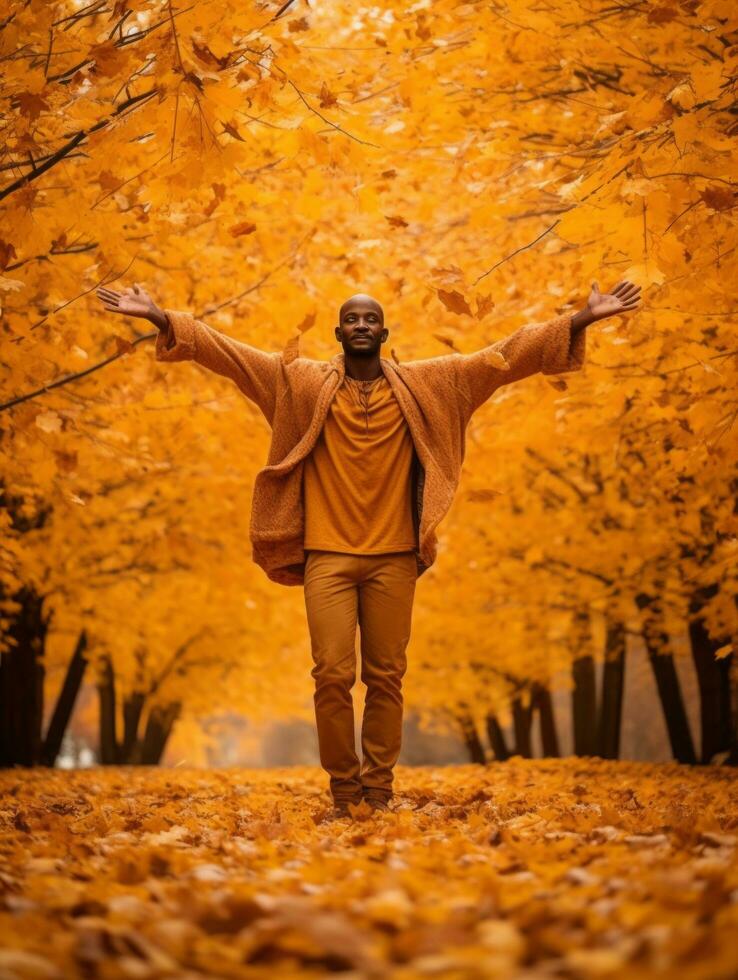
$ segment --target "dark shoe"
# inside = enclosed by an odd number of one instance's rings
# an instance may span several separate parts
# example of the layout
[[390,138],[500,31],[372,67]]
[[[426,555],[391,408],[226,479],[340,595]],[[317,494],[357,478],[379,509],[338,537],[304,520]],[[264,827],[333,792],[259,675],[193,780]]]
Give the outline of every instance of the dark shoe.
[[353,819],[353,814],[351,808],[355,808],[359,806],[362,801],[359,799],[357,800],[334,800],[334,804],[332,809],[326,817],[324,822],[343,819]]
[[391,809],[388,801],[384,798],[368,796],[368,795],[364,797],[364,801],[375,811],[384,811],[389,812]]
[[348,806],[339,805],[335,805],[330,812],[324,817],[323,822],[330,822],[343,819],[350,819],[351,815]]

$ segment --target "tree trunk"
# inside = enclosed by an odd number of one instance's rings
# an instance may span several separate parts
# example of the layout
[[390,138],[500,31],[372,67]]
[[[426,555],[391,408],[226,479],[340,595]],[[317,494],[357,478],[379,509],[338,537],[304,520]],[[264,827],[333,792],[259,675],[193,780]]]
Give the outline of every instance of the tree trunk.
[[555,717],[551,695],[547,686],[536,684],[534,706],[538,710],[543,756],[548,757],[560,757],[560,750]]
[[41,757],[44,683],[43,653],[48,625],[43,609],[43,597],[25,585],[11,599],[20,605],[19,611],[10,614],[9,638],[12,642],[10,648],[0,655],[2,666],[0,681],[0,762],[4,766],[32,766],[38,764]]
[[57,759],[65,732],[68,726],[87,666],[85,651],[87,647],[87,635],[84,629],[80,632],[73,655],[68,665],[63,685],[57,700],[45,737],[41,760],[43,765],[53,767]]
[[479,764],[486,764],[486,757],[483,745],[479,736],[476,725],[469,714],[460,714],[458,719],[462,736],[467,748],[471,762]]
[[574,738],[574,754],[578,756],[592,756],[596,754],[597,714],[595,672],[594,660],[590,654],[576,659],[572,666],[574,685],[572,697],[573,730]]
[[527,758],[532,758],[531,730],[533,705],[531,701],[526,707],[522,703],[521,697],[517,696],[512,701],[512,706],[515,747],[513,753]]
[[715,754],[730,751],[731,740],[730,665],[733,655],[716,661],[715,651],[728,640],[724,639],[713,640],[707,631],[701,611],[706,601],[715,594],[716,585],[695,592],[690,600],[690,612],[689,633],[693,660],[697,675],[700,698],[701,734],[701,762],[708,765]]
[[124,720],[124,733],[120,756],[122,763],[133,763],[134,748],[137,743],[140,720],[145,701],[145,695],[140,692],[133,692],[124,702],[123,710]]
[[508,759],[511,753],[508,749],[503,731],[494,713],[489,712],[486,719],[486,724],[488,736],[495,759],[499,761],[504,761]]
[[175,723],[181,712],[181,703],[175,702],[165,707],[157,706],[153,707],[149,713],[144,736],[141,743],[141,765],[158,765],[172,731]]
[[596,754],[597,722],[596,680],[594,659],[590,651],[592,642],[589,616],[586,610],[580,610],[576,615],[573,630],[573,639],[578,655],[572,665],[572,673],[574,684],[572,695],[572,709],[574,754],[578,756],[591,756]]
[[738,633],[733,637],[733,650],[730,668],[731,721],[731,738],[730,753],[726,763],[733,766],[738,766]]
[[605,661],[603,666],[601,704],[598,731],[598,754],[605,759],[619,759],[625,668],[625,657],[626,649],[624,624],[617,622],[608,622],[607,627],[605,647]]
[[119,761],[119,753],[116,732],[116,705],[114,672],[109,657],[106,656],[103,661],[101,673],[98,683],[99,705],[99,757],[101,765],[116,765]]
[[658,601],[653,597],[641,592],[636,598],[636,602],[642,613],[642,634],[648,653],[649,660],[654,676],[673,755],[677,761],[686,764],[696,764],[697,759],[680,683],[673,657],[669,645],[669,638],[663,626]]

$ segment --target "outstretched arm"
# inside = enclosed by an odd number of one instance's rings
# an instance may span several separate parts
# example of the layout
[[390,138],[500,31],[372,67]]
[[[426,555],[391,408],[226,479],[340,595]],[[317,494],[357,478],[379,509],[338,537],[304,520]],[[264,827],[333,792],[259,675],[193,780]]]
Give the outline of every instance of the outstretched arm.
[[155,343],[155,356],[158,361],[192,360],[213,371],[231,379],[247,397],[256,403],[270,424],[274,415],[280,352],[266,352],[221,333],[189,313],[160,308],[140,284],[136,283],[120,292],[101,287],[96,291],[105,309],[123,315],[147,319],[160,330]]
[[588,325],[604,318],[633,310],[638,304],[640,287],[624,280],[615,286],[611,294],[601,294],[595,281],[585,308],[576,314],[564,314],[542,322],[523,326],[498,342],[471,354],[456,356],[458,382],[468,401],[469,416],[500,387],[539,372],[545,374],[559,374],[582,369],[586,353],[585,330]]

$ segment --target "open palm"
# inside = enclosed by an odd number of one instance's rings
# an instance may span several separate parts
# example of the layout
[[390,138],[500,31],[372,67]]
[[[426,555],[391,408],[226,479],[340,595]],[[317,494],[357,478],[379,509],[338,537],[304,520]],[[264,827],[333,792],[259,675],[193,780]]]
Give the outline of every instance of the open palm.
[[103,303],[106,310],[129,316],[147,318],[158,308],[151,297],[139,282],[130,287],[126,287],[120,292],[103,287],[97,289],[96,294]]
[[640,288],[629,281],[625,280],[620,282],[614,287],[611,293],[600,293],[597,281],[592,282],[592,289],[587,302],[587,306],[593,318],[597,320],[620,313],[626,313],[636,309],[640,299]]

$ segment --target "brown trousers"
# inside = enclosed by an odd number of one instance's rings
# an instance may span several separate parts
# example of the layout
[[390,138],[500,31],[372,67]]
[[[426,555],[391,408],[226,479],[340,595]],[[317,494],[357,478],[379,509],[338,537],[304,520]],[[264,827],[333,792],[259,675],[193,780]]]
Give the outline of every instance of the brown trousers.
[[[365,555],[309,550],[306,558],[304,592],[314,665],[311,674],[315,681],[314,699],[321,765],[330,776],[330,789],[335,802],[360,802],[362,795],[387,800],[392,797],[393,769],[400,754],[403,710],[402,679],[407,667],[406,649],[410,636],[412,611],[417,575],[416,559],[413,551]],[[360,626],[361,648],[361,678],[367,689],[361,732],[362,764],[356,754],[352,690],[356,677],[356,621]]]

